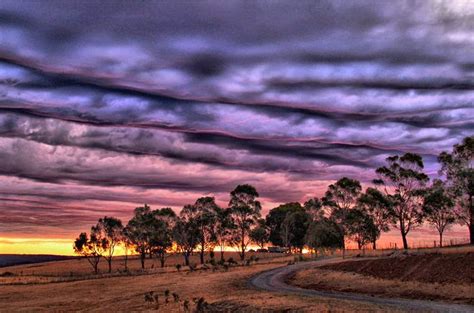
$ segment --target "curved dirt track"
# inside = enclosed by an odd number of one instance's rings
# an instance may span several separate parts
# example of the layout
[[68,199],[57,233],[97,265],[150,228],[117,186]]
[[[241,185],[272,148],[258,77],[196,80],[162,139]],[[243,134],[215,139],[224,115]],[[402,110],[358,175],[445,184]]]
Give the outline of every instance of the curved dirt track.
[[289,285],[285,283],[286,277],[300,270],[331,263],[341,261],[341,259],[324,259],[316,261],[304,262],[278,268],[260,273],[254,276],[250,279],[249,284],[253,287],[273,292],[330,298],[353,301],[359,301],[379,305],[387,308],[400,309],[405,311],[426,312],[474,312],[474,306],[457,304],[449,304],[437,302],[420,300],[414,300],[394,298],[387,298],[375,297],[354,293],[332,292],[305,289]]

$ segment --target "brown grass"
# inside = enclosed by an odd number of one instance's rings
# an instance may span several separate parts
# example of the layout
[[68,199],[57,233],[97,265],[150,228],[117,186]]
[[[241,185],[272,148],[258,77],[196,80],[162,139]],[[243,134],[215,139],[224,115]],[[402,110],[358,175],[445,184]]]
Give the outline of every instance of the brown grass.
[[396,257],[379,259],[368,259],[331,264],[299,272],[288,279],[289,283],[303,288],[360,293],[388,297],[398,297],[414,299],[435,300],[441,300],[449,302],[474,304],[474,287],[473,283],[474,267],[474,253],[448,254],[404,255]]
[[[126,312],[133,311],[152,311],[156,309],[155,305],[144,301],[144,294],[151,291],[159,294],[160,308],[163,312],[183,312],[183,300],[202,297],[210,304],[210,311],[226,311],[253,312],[261,310],[284,312],[291,311],[320,312],[377,311],[384,312],[382,308],[373,305],[321,298],[314,298],[275,294],[249,288],[246,281],[253,275],[262,271],[285,265],[291,257],[282,258],[272,258],[255,265],[234,267],[227,272],[222,270],[215,272],[210,271],[153,273],[137,276],[106,277],[99,279],[86,279],[70,282],[21,285],[5,285],[0,287],[0,311],[5,312],[19,311],[32,312],[40,312],[51,311],[59,312],[82,311],[102,312],[107,311]],[[41,270],[49,274],[65,273],[67,269],[76,272],[81,268],[86,268],[82,261],[72,260],[63,262],[54,262],[35,267],[35,276],[40,278]],[[180,303],[164,303],[164,293],[166,289],[178,293],[181,299]],[[15,271],[23,271],[28,267],[20,266],[13,269]],[[13,268],[6,268],[9,272]]]

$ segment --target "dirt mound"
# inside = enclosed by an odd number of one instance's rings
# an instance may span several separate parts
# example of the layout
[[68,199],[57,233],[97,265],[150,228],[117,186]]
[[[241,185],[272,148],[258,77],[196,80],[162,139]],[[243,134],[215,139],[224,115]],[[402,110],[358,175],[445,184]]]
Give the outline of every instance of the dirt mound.
[[474,284],[474,252],[458,254],[433,254],[411,255],[399,255],[388,258],[368,260],[350,261],[323,266],[321,269],[348,272],[354,272],[359,274],[371,276],[383,279],[395,279],[405,281],[415,281],[431,283],[443,283]]

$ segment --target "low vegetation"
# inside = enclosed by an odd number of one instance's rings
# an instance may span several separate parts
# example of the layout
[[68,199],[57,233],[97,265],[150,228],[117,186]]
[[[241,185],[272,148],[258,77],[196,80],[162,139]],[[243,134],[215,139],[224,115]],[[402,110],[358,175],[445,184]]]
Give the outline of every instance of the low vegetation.
[[400,253],[388,258],[380,258],[341,262],[327,265],[299,272],[288,279],[288,283],[304,288],[328,291],[354,292],[386,297],[401,297],[413,299],[434,300],[439,300],[458,303],[474,304],[473,292],[474,276],[474,252],[467,253],[429,254],[416,254]]

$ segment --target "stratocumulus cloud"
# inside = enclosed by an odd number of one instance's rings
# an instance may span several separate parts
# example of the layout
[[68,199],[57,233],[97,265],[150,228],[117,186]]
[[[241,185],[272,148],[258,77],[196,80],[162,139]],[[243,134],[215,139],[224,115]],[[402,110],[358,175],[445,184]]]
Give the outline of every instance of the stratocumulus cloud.
[[338,1],[206,2],[24,1],[7,1],[0,3],[0,234],[16,235],[49,233],[62,236],[85,227],[104,214],[115,215],[127,220],[134,206],[142,202],[178,208],[204,194],[214,194],[222,205],[226,203],[228,192],[238,183],[253,183],[261,193],[266,211],[278,202],[299,201],[323,193],[327,184],[344,175],[355,177],[367,184],[374,176],[373,171],[388,155],[412,151],[424,155],[430,175],[437,173],[436,155],[472,133],[474,125],[474,5],[468,1]]

